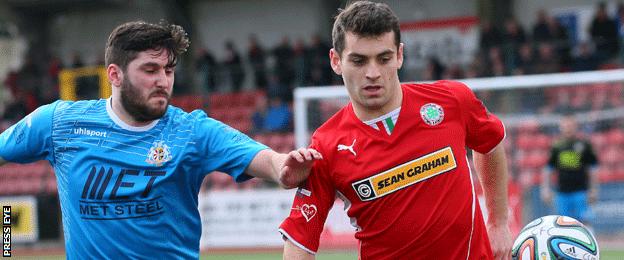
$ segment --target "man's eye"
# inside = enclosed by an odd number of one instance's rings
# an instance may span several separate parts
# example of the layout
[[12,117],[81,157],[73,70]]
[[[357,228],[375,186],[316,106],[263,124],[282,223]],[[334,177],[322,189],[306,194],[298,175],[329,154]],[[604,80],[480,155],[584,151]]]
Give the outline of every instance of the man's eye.
[[362,59],[354,59],[350,60],[355,64],[358,65],[362,65],[366,62]]

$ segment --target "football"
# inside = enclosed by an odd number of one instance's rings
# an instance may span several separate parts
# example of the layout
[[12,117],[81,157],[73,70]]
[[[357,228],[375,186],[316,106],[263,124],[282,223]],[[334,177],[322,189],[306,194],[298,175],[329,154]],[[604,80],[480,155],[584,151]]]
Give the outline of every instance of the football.
[[536,219],[529,223],[521,230],[512,247],[512,259],[524,260],[567,259],[575,259],[594,260],[599,259],[599,248],[595,238],[591,231],[579,221],[571,217],[555,215],[550,215]]

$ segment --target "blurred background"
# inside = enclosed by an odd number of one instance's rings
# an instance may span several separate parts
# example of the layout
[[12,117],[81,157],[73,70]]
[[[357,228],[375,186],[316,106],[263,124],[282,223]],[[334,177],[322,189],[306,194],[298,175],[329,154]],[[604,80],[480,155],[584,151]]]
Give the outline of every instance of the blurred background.
[[[0,0],[0,132],[4,130],[40,106],[60,99],[108,98],[111,90],[103,67],[105,42],[112,29],[120,23],[135,20],[154,22],[163,20],[184,26],[191,40],[191,48],[178,62],[172,103],[188,111],[199,109],[279,151],[285,152],[306,143],[310,133],[347,102],[346,91],[339,91],[343,81],[331,71],[328,60],[333,17],[347,1],[339,0]],[[554,213],[554,209],[540,200],[538,188],[551,145],[559,134],[557,124],[560,115],[573,113],[580,123],[580,131],[593,145],[599,160],[598,174],[601,185],[599,200],[593,204],[594,220],[592,224],[602,249],[612,253],[615,258],[624,257],[624,148],[624,59],[624,1],[550,0],[499,1],[493,0],[385,0],[400,18],[406,60],[399,74],[402,82],[456,79],[468,84],[492,112],[500,116],[508,128],[505,143],[511,176],[510,207],[513,232],[537,217]],[[289,212],[293,193],[259,180],[236,184],[224,173],[211,173],[206,177],[200,197],[203,231],[201,246],[208,258],[222,259],[226,257],[255,259],[267,252],[267,259],[278,257],[282,241],[275,229]],[[20,217],[14,228],[14,256],[63,257],[62,225],[54,172],[46,161],[27,165],[8,164],[0,168],[0,203],[12,205]],[[336,201],[322,238],[322,253],[319,259],[354,259],[357,246],[341,201]]]

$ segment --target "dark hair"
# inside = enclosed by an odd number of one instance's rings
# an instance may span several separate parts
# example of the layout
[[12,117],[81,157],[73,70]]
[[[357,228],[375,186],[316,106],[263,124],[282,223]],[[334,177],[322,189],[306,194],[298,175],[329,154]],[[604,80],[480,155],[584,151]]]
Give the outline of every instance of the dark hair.
[[351,32],[361,37],[376,37],[388,32],[394,31],[394,36],[395,44],[398,48],[401,41],[399,22],[397,17],[387,4],[383,3],[378,3],[367,1],[359,1],[349,4],[345,10],[339,10],[339,14],[336,16],[332,31],[333,47],[340,56],[345,47],[345,36],[347,32]]
[[167,50],[169,57],[168,66],[175,66],[178,56],[186,51],[190,42],[185,31],[181,26],[170,24],[162,21],[158,24],[153,24],[142,21],[134,21],[119,25],[111,33],[106,44],[105,57],[106,66],[111,64],[115,64],[126,70],[128,64],[137,57],[139,52],[151,49],[158,50]]

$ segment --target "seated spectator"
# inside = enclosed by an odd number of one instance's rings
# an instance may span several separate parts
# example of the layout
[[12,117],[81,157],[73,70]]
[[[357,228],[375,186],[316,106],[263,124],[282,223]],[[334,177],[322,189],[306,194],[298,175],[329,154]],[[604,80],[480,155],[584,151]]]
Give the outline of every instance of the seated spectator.
[[574,71],[585,71],[596,70],[600,63],[598,56],[597,56],[589,43],[585,42],[578,45],[578,54],[574,58],[572,69]]
[[552,73],[556,73],[560,71],[560,68],[557,56],[554,50],[552,45],[548,43],[540,43],[538,50],[538,56],[535,63],[535,72],[539,74]]
[[266,96],[262,95],[258,95],[256,99],[255,105],[256,109],[251,118],[252,120],[252,125],[251,134],[259,134],[265,132],[265,130],[264,123],[268,108],[268,102]]
[[292,130],[291,125],[291,121],[292,115],[288,106],[279,96],[271,97],[268,104],[265,96],[259,96],[256,102],[256,110],[252,116],[253,127],[252,128],[252,133],[257,134],[269,132],[287,132]]
[[519,49],[519,56],[515,63],[513,74],[516,75],[523,75],[534,74],[535,60],[532,46],[528,43],[524,43],[526,44],[521,45]]
[[273,132],[286,132],[291,130],[291,120],[292,116],[289,108],[287,104],[283,102],[281,98],[277,97],[271,97],[264,121],[264,127],[266,131]]

